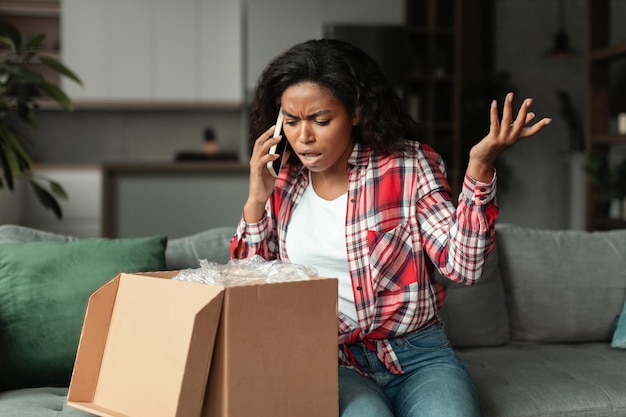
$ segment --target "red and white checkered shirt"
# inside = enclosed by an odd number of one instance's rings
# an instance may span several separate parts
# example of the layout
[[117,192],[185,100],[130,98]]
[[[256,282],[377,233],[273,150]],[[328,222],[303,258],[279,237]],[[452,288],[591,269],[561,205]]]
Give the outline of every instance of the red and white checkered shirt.
[[[456,210],[451,200],[451,191],[446,179],[442,159],[431,147],[415,142],[416,156],[378,156],[367,146],[356,144],[348,161],[349,181],[345,230],[348,265],[353,285],[358,323],[340,314],[338,324],[339,361],[341,366],[353,366],[350,350],[345,346],[361,341],[374,351],[390,372],[399,374],[403,372],[388,339],[415,331],[433,322],[445,298],[445,289],[434,279],[434,267],[451,280],[470,285],[480,277],[486,257],[493,247],[498,208],[495,204],[495,179],[489,184],[478,183],[466,174]],[[251,224],[241,220],[231,245],[231,256],[240,245],[243,258],[257,254],[266,259],[288,259],[285,247],[286,227],[309,181],[305,168],[289,166],[281,172],[272,195],[267,204],[265,217],[258,223]]]

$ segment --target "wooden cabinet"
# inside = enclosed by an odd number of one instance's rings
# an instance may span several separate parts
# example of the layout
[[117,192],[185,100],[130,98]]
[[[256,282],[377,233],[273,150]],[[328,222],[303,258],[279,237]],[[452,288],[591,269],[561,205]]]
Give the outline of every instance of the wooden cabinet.
[[615,188],[626,189],[626,178],[617,178],[616,166],[622,163],[626,165],[626,156],[618,151],[626,145],[626,129],[618,129],[619,114],[626,116],[626,102],[623,88],[626,84],[626,42],[612,39],[611,8],[615,6],[611,0],[587,0],[586,66],[586,96],[585,100],[586,114],[586,150],[588,167],[594,170],[590,173],[587,197],[587,229],[592,230],[619,228],[626,228],[626,214],[624,207],[618,208],[611,213],[609,209],[610,203],[626,204],[626,197]]
[[[47,34],[43,44],[44,48],[41,55],[46,55],[55,58],[59,58],[60,54],[60,9],[59,2],[55,0],[25,1],[6,1],[0,2],[0,20],[14,25],[22,34],[25,41],[29,38],[42,33]],[[50,70],[45,65],[34,63],[33,65],[35,70],[42,73],[47,80],[58,85],[60,81],[59,76],[56,72]]]
[[442,156],[446,163],[449,181],[456,195],[460,189],[464,169],[462,165],[461,122],[461,41],[462,19],[462,0],[406,0],[405,5],[405,55],[404,97],[410,113],[423,126],[423,136],[420,140],[433,146]]
[[68,83],[63,86],[78,105],[86,101],[146,104],[155,103],[213,105],[238,108],[243,103],[242,56],[242,6],[240,0],[181,0],[174,2],[163,0],[62,0],[62,25],[63,61],[81,76],[84,86],[78,86]]

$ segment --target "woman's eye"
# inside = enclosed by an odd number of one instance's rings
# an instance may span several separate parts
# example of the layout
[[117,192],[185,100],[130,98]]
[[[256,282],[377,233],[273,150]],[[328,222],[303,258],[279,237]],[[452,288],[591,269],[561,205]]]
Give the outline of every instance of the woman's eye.
[[325,126],[329,124],[331,122],[328,120],[317,120],[316,123],[317,124],[321,126]]
[[294,126],[296,123],[296,121],[294,120],[286,120],[284,123],[289,126]]

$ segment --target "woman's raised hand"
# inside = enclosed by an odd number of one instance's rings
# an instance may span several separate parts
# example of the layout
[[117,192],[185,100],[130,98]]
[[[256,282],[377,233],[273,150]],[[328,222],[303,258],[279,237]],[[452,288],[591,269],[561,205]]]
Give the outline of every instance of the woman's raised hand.
[[532,125],[528,125],[536,115],[528,110],[533,101],[530,97],[524,100],[518,112],[517,117],[513,121],[513,111],[512,107],[513,93],[508,93],[505,98],[501,121],[499,117],[498,108],[496,100],[491,103],[490,112],[490,128],[488,134],[470,150],[467,172],[474,179],[481,182],[490,183],[493,177],[493,166],[497,157],[510,147],[522,140],[536,134],[551,122],[551,118],[544,118]]

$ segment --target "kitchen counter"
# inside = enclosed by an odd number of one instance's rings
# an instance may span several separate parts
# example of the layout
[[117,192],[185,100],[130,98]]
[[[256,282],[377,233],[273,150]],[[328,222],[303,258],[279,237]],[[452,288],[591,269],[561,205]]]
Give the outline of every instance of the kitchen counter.
[[102,235],[108,237],[131,237],[164,234],[171,238],[179,237],[199,232],[213,227],[234,226],[239,220],[248,191],[249,168],[247,164],[228,162],[156,162],[154,163],[110,163],[102,165]]

